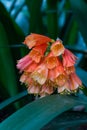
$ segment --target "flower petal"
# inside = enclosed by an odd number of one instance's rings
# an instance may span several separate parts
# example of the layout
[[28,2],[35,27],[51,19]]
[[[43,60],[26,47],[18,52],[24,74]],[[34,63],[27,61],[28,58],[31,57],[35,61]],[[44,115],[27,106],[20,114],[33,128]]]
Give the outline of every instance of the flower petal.
[[46,86],[45,83],[42,87],[41,92],[40,90],[40,95],[43,95],[43,93],[46,94],[52,94],[53,92],[53,87],[51,86]]
[[44,43],[44,44],[39,45],[33,48],[33,50],[39,51],[42,56],[44,54],[46,50],[48,45],[46,44],[48,43]]
[[38,64],[37,63],[33,61],[24,71],[27,72],[31,72],[35,71],[36,67],[37,69]]
[[54,56],[52,52],[51,52],[46,56],[45,61],[46,65],[48,69],[52,69],[60,64],[60,61],[58,57]]
[[32,85],[34,86],[29,86],[27,90],[28,90],[28,93],[35,94],[39,94],[40,90],[40,88],[41,87],[37,86]]
[[82,85],[82,83],[78,76],[74,73],[73,72],[70,76],[70,78],[69,78],[71,83],[70,84],[70,89],[73,90],[77,89],[78,87]]
[[60,74],[55,80],[56,84],[59,86],[63,86],[66,82],[68,78],[67,75],[63,74]]
[[50,79],[51,81],[55,81],[53,80],[59,76],[59,75],[64,73],[64,69],[63,66],[60,65],[52,69],[49,69],[48,74],[48,79]]
[[67,75],[68,75],[75,72],[75,67],[73,66],[69,66],[71,67],[65,67],[64,69]]
[[31,78],[34,78],[32,79],[36,81],[40,84],[43,85],[47,79],[48,74],[48,70],[45,64],[41,64],[41,65],[37,67],[35,71],[32,73],[31,74]]
[[46,65],[48,69],[52,69],[57,66],[58,61],[57,58],[58,57],[50,57],[46,59]]
[[29,66],[32,62],[32,60],[30,56],[28,55],[30,54],[27,55],[19,60],[18,59],[17,68],[20,69],[20,73],[22,71]]
[[52,40],[48,37],[38,34],[31,33],[31,34],[26,37],[24,43],[25,44],[29,47],[30,50],[32,47],[40,45],[51,41]]
[[65,49],[63,45],[61,40],[57,40],[57,41],[53,43],[51,47],[51,51],[53,52],[54,56],[58,56],[64,53],[64,49]]
[[36,50],[32,49],[29,54],[29,55],[32,59],[34,61],[37,63],[39,63],[41,59],[42,55],[41,53],[40,55],[40,52]]
[[28,77],[26,73],[23,73],[20,78],[20,82],[22,83],[26,83],[25,82]]
[[68,90],[66,91],[70,92],[70,84],[68,79],[63,86],[59,86],[58,89],[58,93],[60,93],[64,91],[64,90]]
[[77,57],[71,52],[67,49],[65,49],[63,56],[62,54],[63,58],[63,66],[65,67],[69,67],[74,65],[77,59]]

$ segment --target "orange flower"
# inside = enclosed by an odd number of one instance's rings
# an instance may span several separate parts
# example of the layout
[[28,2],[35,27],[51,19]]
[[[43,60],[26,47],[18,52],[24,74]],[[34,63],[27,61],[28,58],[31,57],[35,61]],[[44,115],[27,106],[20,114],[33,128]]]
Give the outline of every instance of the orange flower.
[[30,54],[27,55],[21,59],[19,61],[18,59],[17,68],[20,69],[20,72],[24,71],[24,69],[26,69],[32,62],[32,58],[28,55]]
[[28,72],[32,72],[38,67],[39,63],[38,65],[37,63],[33,61],[24,71],[30,73]]
[[81,87],[82,83],[78,76],[77,77],[76,73],[71,73],[70,77],[69,78],[71,82],[70,83],[70,90],[76,90],[80,85]]
[[46,50],[48,45],[46,44],[48,43],[44,43],[44,44],[39,45],[33,48],[33,50],[39,51],[41,55],[45,55],[44,54]]
[[69,76],[68,80],[67,80],[63,86],[58,87],[58,92],[60,93],[64,91],[64,90],[68,90],[66,91],[71,92],[78,89],[80,85],[81,87],[82,83],[78,76],[74,73],[71,73]]
[[65,49],[63,56],[63,66],[65,67],[69,67],[74,65],[77,59],[77,57],[71,52],[67,49]]
[[20,78],[20,82],[23,83],[25,83],[28,77],[27,73],[23,73]]
[[52,69],[58,65],[59,65],[59,61],[60,62],[57,56],[56,58],[52,53],[53,52],[49,53],[47,57],[45,57],[45,63],[48,69]]
[[68,75],[75,72],[75,67],[73,66],[69,66],[71,67],[64,67],[64,69],[67,75]]
[[25,44],[29,47],[30,50],[32,47],[36,46],[47,43],[47,42],[51,42],[51,39],[48,37],[38,34],[31,33],[31,34],[26,37],[24,43]]
[[31,73],[31,78],[35,81],[36,81],[41,85],[42,85],[46,82],[48,74],[48,70],[45,64],[42,63],[42,64],[37,67],[34,72]]
[[29,86],[27,90],[28,90],[28,93],[34,94],[38,94],[40,91],[40,87],[32,85],[33,86]]
[[28,92],[28,93],[32,93],[37,94],[40,92],[40,85],[36,82],[30,77],[30,73],[23,73],[20,79],[21,82],[26,84]]
[[49,86],[43,85],[41,91],[40,90],[40,95],[41,97],[49,94],[49,95],[53,93],[53,91],[54,91],[52,86]]
[[68,76],[64,74],[60,74],[55,80],[56,84],[59,86],[63,86],[66,82],[68,78]]
[[63,90],[70,92],[70,81],[68,79],[66,83],[65,81],[65,84],[63,86],[59,86],[58,89],[58,93],[61,93],[65,91]]
[[39,63],[41,59],[42,56],[39,51],[35,50],[31,50],[29,54],[29,55],[32,59],[34,61],[37,63]]
[[64,73],[64,69],[61,63],[59,64],[54,68],[53,69],[49,69],[48,74],[48,79],[52,80],[50,81],[55,81],[53,80],[59,76],[59,75]]
[[[65,49],[63,45],[61,40],[57,39],[57,41],[56,42],[51,40],[51,39],[42,35],[36,34],[31,34],[25,38],[24,44],[25,44],[30,48],[32,48],[28,55],[27,55],[23,58],[19,60],[18,61],[17,68],[20,69],[20,72],[23,72],[21,78],[20,76],[20,81],[21,83],[25,83],[27,87],[28,93],[32,93],[40,95],[42,97],[53,93],[55,89],[58,89],[58,93],[65,92],[73,93],[71,92],[79,88],[82,84],[81,80],[78,77],[75,73],[75,69],[74,65],[77,59],[77,57],[71,52],[67,49]],[[50,48],[50,44],[48,44],[48,42],[52,42],[52,44]],[[49,51],[48,49],[49,47]]]
[[65,48],[64,47],[61,40],[59,38],[57,41],[53,43],[51,47],[51,51],[53,52],[54,56],[58,56],[64,53]]
[[32,49],[29,54],[29,55],[32,59],[34,61],[37,63],[39,63],[45,52],[47,47],[47,44],[44,44],[37,46]]
[[48,78],[49,80],[54,81],[54,80],[57,76],[57,74],[56,67],[54,68],[49,70],[48,73]]

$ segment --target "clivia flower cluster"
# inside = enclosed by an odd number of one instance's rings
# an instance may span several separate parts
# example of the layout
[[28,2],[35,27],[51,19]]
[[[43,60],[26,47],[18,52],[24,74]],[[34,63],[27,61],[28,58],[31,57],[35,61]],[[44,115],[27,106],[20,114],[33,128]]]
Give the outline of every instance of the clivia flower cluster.
[[20,80],[21,83],[25,83],[27,87],[28,92],[33,94],[37,94],[41,96],[49,95],[53,93],[53,92],[57,90],[59,94],[60,93],[71,93],[77,90],[82,84],[82,83],[78,76],[76,75],[74,66],[77,59],[77,58],[74,54],[64,47],[61,40],[59,39],[58,39],[55,41],[51,39],[48,37],[38,34],[36,34],[32,33],[25,38],[24,43],[24,44],[28,46],[29,49],[31,49],[29,53],[24,57],[22,59],[18,60],[17,67],[22,73]]

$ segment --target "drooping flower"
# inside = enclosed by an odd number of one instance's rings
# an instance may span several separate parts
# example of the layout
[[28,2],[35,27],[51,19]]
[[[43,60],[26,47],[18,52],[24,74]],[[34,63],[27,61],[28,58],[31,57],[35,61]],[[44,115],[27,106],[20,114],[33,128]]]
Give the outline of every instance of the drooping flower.
[[19,60],[18,59],[17,68],[20,69],[20,72],[24,71],[24,69],[26,69],[32,62],[32,58],[28,55],[30,54],[27,55]]
[[57,63],[57,66],[55,68],[51,69],[49,69],[48,74],[48,79],[51,79],[49,80],[54,81],[54,79],[56,79],[59,75],[64,73],[64,69],[61,63],[60,64],[60,60],[58,65]]
[[70,93],[70,80],[68,80],[65,82],[66,83],[62,85],[64,86],[59,86],[58,89],[58,93],[64,93],[62,92],[66,91]]
[[32,49],[29,54],[29,55],[32,59],[34,61],[37,63],[39,63],[45,52],[47,47],[47,44],[44,44],[37,46]]
[[55,80],[56,83],[59,87],[64,85],[66,82],[68,78],[68,76],[64,74],[60,74]]
[[79,87],[80,85],[81,87],[82,83],[78,76],[77,77],[76,73],[71,73],[68,78],[68,79],[63,86],[58,87],[58,92],[60,93],[64,91],[64,90],[68,90],[66,91],[71,92],[77,90]]
[[40,87],[38,86],[31,85],[33,86],[29,86],[27,90],[28,90],[28,93],[34,94],[38,94],[40,91]]
[[71,73],[70,77],[69,78],[69,79],[71,82],[70,86],[70,90],[76,90],[78,87],[82,85],[82,83],[78,76],[77,77],[76,73]]
[[51,39],[50,38],[39,34],[32,33],[26,37],[24,43],[25,44],[29,47],[30,50],[32,47],[36,46],[47,43],[47,42],[51,42]]
[[28,74],[27,73],[23,73],[20,78],[20,82],[23,83],[25,83],[28,77]]
[[42,85],[46,82],[48,74],[48,70],[45,64],[43,63],[37,67],[33,73],[32,71],[31,78],[33,78],[34,81],[36,81],[41,85]]
[[27,67],[26,68],[24,71],[30,73],[28,72],[32,72],[38,67],[39,63],[37,63],[34,61]]
[[17,68],[20,69],[20,72],[25,71],[27,70],[29,73],[31,67],[34,71],[34,66],[36,69],[36,67],[40,61],[42,57],[43,57],[47,47],[47,43],[41,45],[39,45],[35,47],[31,50],[29,54],[28,54],[24,57],[19,60],[18,59]]
[[43,96],[52,94],[53,92],[54,91],[52,86],[48,86],[45,84],[44,86],[43,84],[41,91],[40,92],[40,96],[43,97]]
[[64,67],[64,69],[67,75],[68,75],[75,72],[75,67],[73,66],[69,66],[71,67]]
[[59,61],[60,62],[58,58],[59,57],[54,56],[51,51],[47,56],[46,58],[45,56],[45,63],[48,69],[52,69],[58,65],[59,65]]
[[64,47],[61,40],[59,38],[57,41],[53,43],[51,47],[51,51],[53,52],[54,56],[58,56],[64,53],[65,48]]
[[64,67],[68,67],[72,66],[76,63],[77,57],[71,52],[67,49],[65,49],[63,56],[62,54],[63,60],[63,65]]
[[27,72],[23,73],[21,77],[20,76],[20,81],[23,83],[25,83],[28,91],[28,93],[34,94],[38,94],[40,91],[40,89],[41,85],[39,84],[31,78],[30,73],[25,73]]

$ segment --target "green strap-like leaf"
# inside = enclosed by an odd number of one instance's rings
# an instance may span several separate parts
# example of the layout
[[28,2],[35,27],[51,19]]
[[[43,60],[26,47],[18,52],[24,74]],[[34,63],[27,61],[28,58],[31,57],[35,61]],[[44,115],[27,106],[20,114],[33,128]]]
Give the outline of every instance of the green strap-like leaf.
[[47,15],[47,30],[49,34],[50,37],[54,39],[56,39],[58,36],[58,25],[57,20],[58,22],[57,9],[57,4],[58,0],[52,1],[54,0],[48,0],[46,1],[47,3],[47,13],[46,11]]
[[45,34],[45,29],[42,18],[41,10],[42,0],[34,1],[36,0],[30,0],[32,1],[26,0],[26,2],[30,16],[30,17],[29,21],[30,25],[29,33],[34,33],[32,32],[36,33],[40,33]]
[[86,4],[85,0],[78,0],[80,1],[76,0],[70,0],[71,6],[75,15],[75,19],[78,21],[78,24],[80,28],[80,30],[87,45],[87,2]]
[[40,129],[55,117],[62,113],[63,112],[67,110],[68,110],[76,105],[78,105],[82,104],[87,105],[87,99],[83,98],[68,96],[61,96],[57,94],[58,95],[53,95],[45,97],[46,98],[39,99],[27,105],[12,115],[0,124],[0,130],[11,130],[9,129],[18,130],[38,130]]
[[20,28],[13,19],[12,19],[7,11],[2,3],[0,1],[0,18],[1,22],[3,25],[7,34],[8,40],[9,40],[9,44],[13,44],[14,42],[14,44],[20,42],[22,42],[23,41],[25,36],[24,35],[24,34]]
[[58,116],[47,124],[48,125],[44,126],[41,130],[54,130],[52,129],[56,130],[60,130],[60,128],[64,129],[65,130],[67,128],[71,127],[76,126],[87,123],[87,113],[85,112],[72,111],[68,111],[66,112],[65,112]]
[[[5,49],[1,48],[0,49],[0,81],[4,87],[3,90],[3,91],[7,90],[10,96],[12,96],[16,95],[18,91],[16,79],[16,76],[14,68],[14,63],[12,57],[10,48],[3,48]],[[0,45],[2,46],[6,46],[4,45],[8,46],[8,39],[6,33],[2,24],[1,22],[0,24]],[[3,96],[2,93],[1,96]]]
[[9,105],[14,103],[18,101],[28,95],[27,91],[26,90],[18,94],[17,95],[10,98],[9,98],[1,103],[0,104],[0,110],[1,110],[8,106]]

